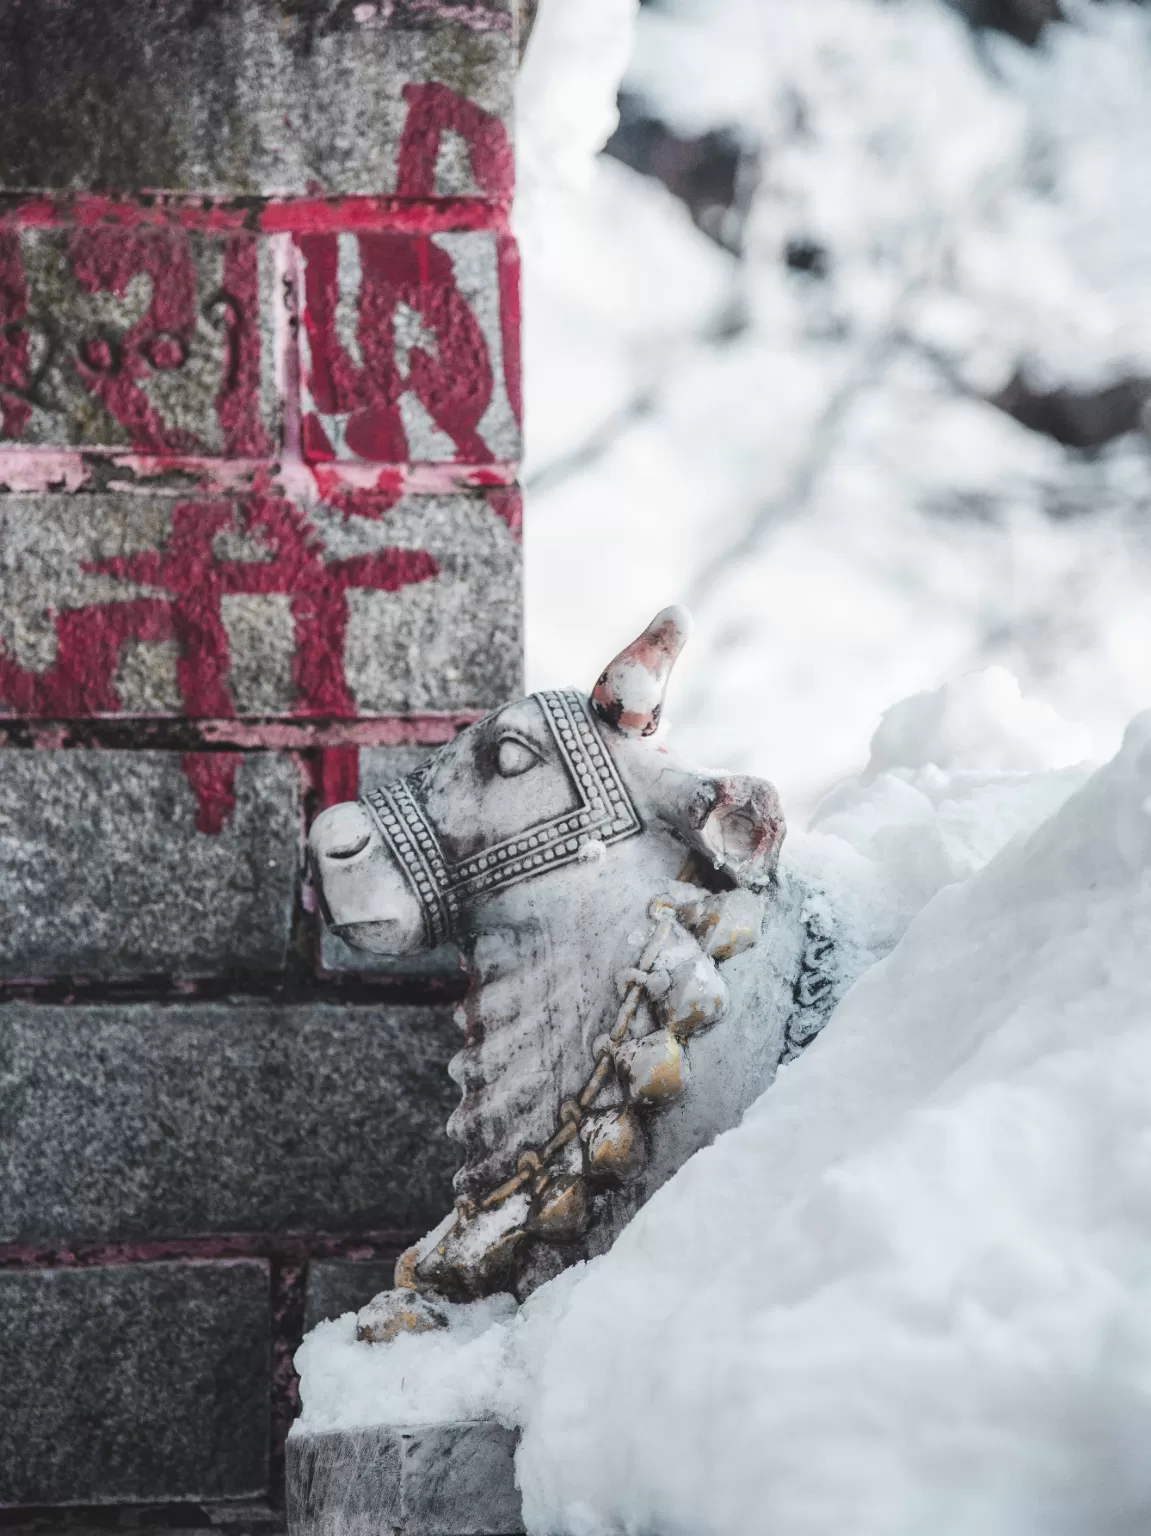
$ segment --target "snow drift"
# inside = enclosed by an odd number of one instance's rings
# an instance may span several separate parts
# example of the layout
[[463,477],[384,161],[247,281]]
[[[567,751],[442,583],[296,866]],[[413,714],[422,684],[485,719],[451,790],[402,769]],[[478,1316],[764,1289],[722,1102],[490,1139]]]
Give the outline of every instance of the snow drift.
[[[355,1345],[351,1315],[317,1330],[301,1350],[305,1427],[488,1412],[524,1429],[517,1465],[532,1533],[640,1532],[852,1536],[1127,1536],[1151,1520],[1151,1034],[1151,713],[1134,721],[1115,760],[1094,772],[1061,765],[1076,737],[1044,714],[1037,719],[993,677],[914,702],[881,729],[877,759],[901,741],[919,766],[883,768],[839,793],[793,855],[840,871],[881,928],[907,928],[899,942],[854,985],[817,1041],[787,1068],[739,1126],[696,1157],[645,1207],[608,1255],[545,1286],[514,1319],[497,1301],[464,1310],[459,1334],[405,1339],[383,1351]],[[1029,769],[978,766],[969,753],[942,767],[956,710],[975,725],[983,759],[1022,754],[1021,721],[1036,726]]]

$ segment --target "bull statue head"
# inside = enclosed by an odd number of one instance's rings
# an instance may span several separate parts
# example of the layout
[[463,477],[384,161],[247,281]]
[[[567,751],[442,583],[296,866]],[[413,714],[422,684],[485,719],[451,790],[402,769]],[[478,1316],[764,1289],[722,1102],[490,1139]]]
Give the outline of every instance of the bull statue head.
[[462,1300],[509,1288],[522,1297],[568,1264],[606,1248],[637,1207],[694,1152],[732,1124],[769,1081],[783,1052],[802,958],[801,894],[776,874],[785,825],[775,790],[762,778],[695,770],[656,737],[668,678],[689,633],[688,615],[668,607],[606,667],[589,696],[573,689],[543,691],[505,706],[463,731],[405,778],[321,813],[310,830],[309,853],[323,914],[337,935],[358,948],[394,957],[454,939],[463,951],[472,984],[457,1013],[465,1041],[450,1070],[463,1095],[447,1129],[464,1148],[455,1209],[399,1262],[396,1291],[377,1299],[361,1318],[362,1337],[388,1338],[401,1328],[435,1325],[435,1296]]

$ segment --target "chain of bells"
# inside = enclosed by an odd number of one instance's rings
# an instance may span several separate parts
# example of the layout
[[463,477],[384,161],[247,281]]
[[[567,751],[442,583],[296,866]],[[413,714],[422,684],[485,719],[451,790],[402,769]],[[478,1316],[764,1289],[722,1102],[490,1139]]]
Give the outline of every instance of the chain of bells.
[[[439,1226],[399,1258],[393,1292],[385,1292],[361,1312],[356,1336],[367,1342],[386,1342],[400,1333],[445,1327],[447,1318],[435,1305],[435,1296],[464,1299],[490,1293],[506,1281],[519,1246],[528,1238],[563,1244],[578,1241],[586,1232],[591,1218],[589,1183],[628,1184],[641,1176],[648,1160],[644,1118],[676,1101],[689,1087],[688,1039],[718,1021],[727,1009],[728,993],[717,966],[757,942],[762,908],[755,895],[740,889],[716,895],[681,885],[679,894],[660,895],[648,907],[653,927],[637,965],[617,978],[623,996],[614,1025],[593,1044],[594,1066],[579,1093],[561,1104],[554,1133],[542,1147],[521,1152],[514,1175],[478,1200],[463,1198]],[[583,1148],[581,1174],[556,1166],[577,1138]],[[646,999],[657,1022],[653,1031],[638,1035],[633,1031]],[[616,1086],[621,1103],[609,1108],[596,1108],[609,1086]],[[659,965],[670,949],[672,965]]]

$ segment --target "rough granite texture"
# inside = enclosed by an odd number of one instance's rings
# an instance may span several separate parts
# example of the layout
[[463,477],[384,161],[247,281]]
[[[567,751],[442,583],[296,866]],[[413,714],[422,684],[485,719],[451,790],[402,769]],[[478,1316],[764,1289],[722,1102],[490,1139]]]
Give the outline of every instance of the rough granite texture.
[[[383,518],[381,526],[392,548],[425,550],[436,563],[437,573],[428,580],[410,583],[394,592],[349,590],[345,666],[348,683],[361,714],[494,709],[522,692],[521,557],[520,543],[487,496],[477,495],[403,497]],[[361,538],[367,529],[349,526]]]
[[214,718],[279,715],[336,717],[412,711],[458,711],[497,707],[520,689],[520,546],[505,516],[507,492],[404,496],[394,503],[371,492],[307,508],[275,495],[233,498],[126,492],[105,494],[16,494],[0,498],[0,714],[59,719],[104,715],[179,715]]
[[310,1435],[294,1432],[287,1444],[286,1499],[288,1525],[291,1536],[411,1536],[514,1536],[523,1531],[520,1496],[514,1480],[515,1432],[491,1421],[446,1423],[408,1428],[387,1426]]
[[268,1479],[269,1280],[265,1264],[247,1262],[178,1263],[0,1273],[0,1505],[237,1498],[264,1493]]
[[459,1039],[447,1009],[354,1004],[273,1004],[259,999],[215,1003],[56,1005],[11,1002],[0,1008],[0,1241],[45,1243],[63,1239],[156,1237],[215,1232],[425,1230],[451,1206],[451,1177],[459,1157],[443,1128],[458,1095],[445,1070]]
[[[285,962],[298,872],[299,774],[292,760],[268,754],[221,762],[224,754],[185,756],[155,751],[0,751],[0,978],[83,976],[102,978],[160,975],[194,976],[275,970]],[[228,811],[228,794],[212,776],[234,769],[234,806]],[[196,828],[216,814],[222,824],[214,832]]]
[[[85,191],[181,190],[233,194],[307,192],[458,196],[508,194],[512,177],[508,130],[516,58],[511,12],[497,1],[468,6],[479,27],[455,24],[450,6],[351,4],[344,0],[136,0],[58,0],[51,4],[4,0],[0,4],[0,186]],[[428,117],[448,130],[439,146],[428,142]],[[449,92],[421,100],[418,88],[432,85]],[[470,157],[464,150],[465,138],[479,144]],[[407,126],[409,155],[400,156]]]
[[393,1287],[395,1259],[383,1260],[319,1260],[309,1265],[306,1283],[304,1331],[309,1331],[322,1321],[338,1317],[350,1311],[357,1311],[379,1293]]

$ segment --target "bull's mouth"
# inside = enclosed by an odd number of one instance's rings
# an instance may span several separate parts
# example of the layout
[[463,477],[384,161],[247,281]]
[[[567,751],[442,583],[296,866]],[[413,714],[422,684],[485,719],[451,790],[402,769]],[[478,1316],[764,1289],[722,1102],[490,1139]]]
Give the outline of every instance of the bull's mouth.
[[342,940],[353,948],[374,953],[395,954],[402,952],[403,947],[402,940],[405,932],[403,923],[396,919],[354,922],[332,926],[332,931]]

